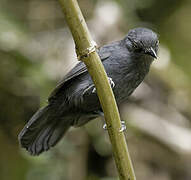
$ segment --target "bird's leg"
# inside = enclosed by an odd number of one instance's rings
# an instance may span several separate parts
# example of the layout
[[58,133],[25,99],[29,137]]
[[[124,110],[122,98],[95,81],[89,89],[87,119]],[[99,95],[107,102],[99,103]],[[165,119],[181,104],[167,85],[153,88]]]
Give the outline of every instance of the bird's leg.
[[[115,87],[115,83],[113,82],[112,78],[108,77],[109,82],[111,86],[111,88],[114,88]],[[92,93],[96,93],[96,88],[94,87],[92,91]]]

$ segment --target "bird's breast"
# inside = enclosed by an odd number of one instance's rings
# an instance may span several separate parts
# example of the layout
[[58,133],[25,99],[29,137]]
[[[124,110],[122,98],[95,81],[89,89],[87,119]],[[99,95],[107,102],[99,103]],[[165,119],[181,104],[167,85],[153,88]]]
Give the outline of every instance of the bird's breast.
[[128,98],[139,85],[143,80],[147,72],[140,72],[135,69],[135,70],[130,71],[125,74],[121,74],[121,77],[115,80],[115,86],[113,90],[118,104],[119,104],[127,100]]

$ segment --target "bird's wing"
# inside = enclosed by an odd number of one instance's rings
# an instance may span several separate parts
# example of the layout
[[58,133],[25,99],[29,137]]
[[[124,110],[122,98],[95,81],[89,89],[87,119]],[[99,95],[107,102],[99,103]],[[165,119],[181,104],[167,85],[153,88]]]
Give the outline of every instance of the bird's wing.
[[[60,81],[54,90],[53,90],[48,99],[49,103],[51,100],[51,99],[55,99],[54,98],[57,94],[61,88],[63,88],[66,83],[82,74],[86,73],[87,71],[86,65],[82,62],[80,62]],[[108,48],[102,47],[98,50],[98,54],[101,60],[102,61],[106,60],[111,54],[111,52],[106,49]]]

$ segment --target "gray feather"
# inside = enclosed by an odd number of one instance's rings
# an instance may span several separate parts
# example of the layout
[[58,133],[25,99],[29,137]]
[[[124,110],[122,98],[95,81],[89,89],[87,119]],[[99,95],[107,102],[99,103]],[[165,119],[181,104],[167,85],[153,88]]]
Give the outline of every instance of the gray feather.
[[[102,110],[97,94],[92,92],[94,85],[90,76],[87,71],[87,68],[82,61],[71,70],[57,86],[49,97],[49,105],[38,111],[28,122],[19,135],[19,139],[21,146],[25,148],[33,155],[37,155],[55,145],[62,137],[69,128],[71,126],[81,126],[100,115]],[[97,51],[101,59],[107,74],[115,84],[113,91],[118,105],[128,100],[128,98],[143,80],[149,71],[150,66],[157,54],[158,46],[158,39],[156,34],[151,30],[144,28],[137,28],[129,31],[129,32],[125,38],[121,40],[102,47]]]
[[63,121],[60,116],[56,115],[53,114],[57,113],[55,109],[49,106],[46,106],[35,113],[34,115],[25,126],[18,136],[19,141],[22,147],[26,148],[31,154],[32,155],[37,155],[44,151],[46,151],[51,147],[55,145],[69,128],[71,125],[71,121],[67,121],[67,118]]

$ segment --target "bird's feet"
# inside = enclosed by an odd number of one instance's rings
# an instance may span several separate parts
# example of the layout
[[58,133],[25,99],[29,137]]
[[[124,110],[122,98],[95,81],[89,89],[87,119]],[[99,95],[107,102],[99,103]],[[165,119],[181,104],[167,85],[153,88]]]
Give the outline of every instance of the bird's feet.
[[121,121],[121,127],[119,131],[120,132],[122,132],[126,130],[126,126],[125,121]]
[[[125,121],[121,121],[121,127],[119,131],[120,132],[124,132],[122,131],[126,130],[126,128]],[[105,123],[103,126],[104,131],[105,130],[107,130],[107,125]]]
[[[108,77],[109,82],[111,86],[111,88],[114,88],[115,87],[115,83],[113,82],[112,78]],[[92,93],[96,93],[96,88],[94,87],[92,91]]]
[[111,79],[113,78],[108,77],[109,82],[111,86],[111,88],[114,88],[115,86],[115,84],[113,80]]

